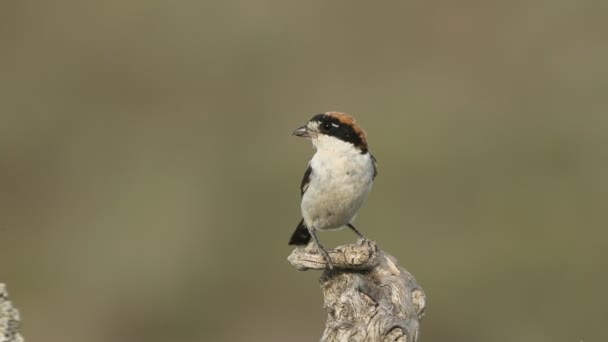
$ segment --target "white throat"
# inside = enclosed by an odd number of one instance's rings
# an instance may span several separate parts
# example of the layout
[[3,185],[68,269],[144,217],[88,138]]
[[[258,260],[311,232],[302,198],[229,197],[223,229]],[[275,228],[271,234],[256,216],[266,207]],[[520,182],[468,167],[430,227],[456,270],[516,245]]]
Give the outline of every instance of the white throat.
[[312,139],[313,146],[317,151],[317,153],[329,154],[346,155],[356,153],[360,153],[359,149],[354,147],[353,143],[346,142],[342,140],[332,136],[324,135],[319,135]]

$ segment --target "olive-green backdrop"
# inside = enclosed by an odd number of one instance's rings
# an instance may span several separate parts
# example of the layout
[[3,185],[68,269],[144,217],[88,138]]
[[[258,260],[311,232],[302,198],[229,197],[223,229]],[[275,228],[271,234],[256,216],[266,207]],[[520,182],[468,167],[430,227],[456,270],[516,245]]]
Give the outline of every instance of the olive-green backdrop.
[[[607,5],[600,1],[200,1],[19,1],[0,3],[0,282],[6,282],[23,319],[23,333],[29,342],[82,342],[315,341],[320,337],[325,319],[316,272],[297,272],[287,261],[289,236],[299,219],[299,181],[313,152],[309,142],[291,136],[291,131],[319,112],[335,110],[351,112],[368,132],[371,148],[379,163],[379,174],[372,193],[358,217],[357,227],[413,273],[428,295],[428,312],[422,323],[422,341],[519,341],[554,342],[607,341],[608,299],[608,80]],[[355,241],[353,233],[342,231],[319,236],[329,246]]]

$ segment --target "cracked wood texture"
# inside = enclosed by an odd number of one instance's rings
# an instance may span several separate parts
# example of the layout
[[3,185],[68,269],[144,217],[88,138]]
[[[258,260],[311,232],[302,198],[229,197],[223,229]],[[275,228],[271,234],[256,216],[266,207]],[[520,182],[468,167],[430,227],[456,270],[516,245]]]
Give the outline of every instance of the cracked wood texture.
[[18,310],[14,308],[12,304],[8,299],[8,293],[5,284],[0,283],[0,342],[23,342],[24,340],[19,332],[20,322],[20,318]]
[[296,248],[287,259],[299,270],[324,270],[320,280],[322,291],[324,295],[324,306],[328,314],[325,330],[321,339],[322,342],[396,341],[403,342],[414,342],[419,340],[419,322],[424,312],[425,304],[425,294],[412,275],[403,268],[398,265],[395,258],[380,250],[373,241],[360,240],[359,243],[340,246],[328,251],[334,265],[334,271],[327,270],[325,260],[312,243],[305,248]]

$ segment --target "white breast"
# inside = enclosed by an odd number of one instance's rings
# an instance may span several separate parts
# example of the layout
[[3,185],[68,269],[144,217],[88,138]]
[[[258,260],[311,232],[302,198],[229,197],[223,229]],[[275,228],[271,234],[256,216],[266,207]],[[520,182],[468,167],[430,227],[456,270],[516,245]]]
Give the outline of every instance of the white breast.
[[307,226],[322,230],[337,229],[341,228],[353,220],[358,210],[364,202],[372,186],[374,171],[373,162],[370,153],[363,154],[351,144],[332,137],[322,136],[312,141],[317,150],[310,163],[312,170],[309,186],[302,199],[301,208],[303,217]]

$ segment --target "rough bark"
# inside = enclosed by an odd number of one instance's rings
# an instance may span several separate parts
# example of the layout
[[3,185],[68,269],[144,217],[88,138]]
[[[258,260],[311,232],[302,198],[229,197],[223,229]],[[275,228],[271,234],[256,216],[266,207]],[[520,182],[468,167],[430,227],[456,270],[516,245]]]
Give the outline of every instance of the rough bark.
[[0,283],[0,342],[23,342],[24,340],[19,332],[20,322],[20,318],[18,310],[12,306],[12,303],[8,299],[8,295],[5,284]]
[[378,248],[373,241],[360,240],[359,243],[340,246],[328,251],[335,268],[333,271],[326,270],[326,261],[313,244],[303,248],[296,248],[287,259],[300,271],[311,270],[324,270],[320,279],[321,287],[324,297],[324,306],[328,314],[325,330],[321,339],[322,342],[396,341],[405,342],[416,342],[419,337],[419,322],[424,312],[425,304],[425,294],[412,275],[397,264],[396,259]]

